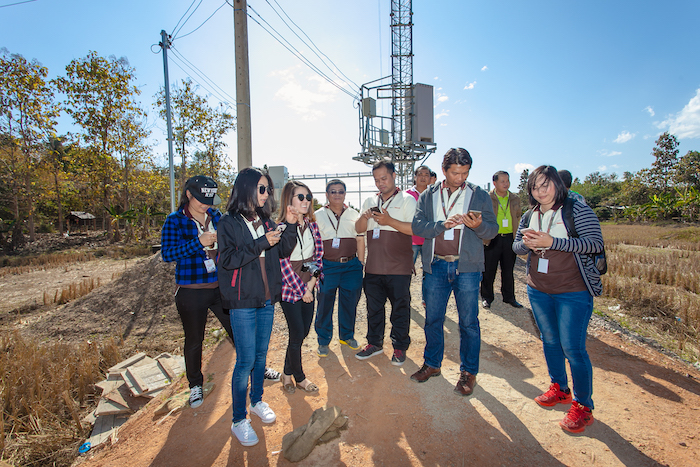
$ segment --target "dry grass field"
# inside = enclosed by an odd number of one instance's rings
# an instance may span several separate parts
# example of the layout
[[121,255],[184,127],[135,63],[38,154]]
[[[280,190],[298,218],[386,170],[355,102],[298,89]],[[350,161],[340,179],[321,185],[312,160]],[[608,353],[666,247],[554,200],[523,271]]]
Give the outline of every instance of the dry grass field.
[[614,304],[598,311],[609,316],[624,326],[653,340],[691,362],[697,364],[700,354],[698,343],[700,324],[700,227],[672,225],[666,226],[606,224],[602,226],[608,258],[609,271],[603,278],[605,296],[619,303],[619,309]]

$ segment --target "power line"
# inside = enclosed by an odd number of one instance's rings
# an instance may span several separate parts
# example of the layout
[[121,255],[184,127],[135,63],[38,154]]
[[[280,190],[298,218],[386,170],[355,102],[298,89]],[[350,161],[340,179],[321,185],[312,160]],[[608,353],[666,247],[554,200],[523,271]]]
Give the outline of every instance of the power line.
[[[289,16],[279,3],[275,0],[273,0],[274,2],[289,20],[311,43],[313,47],[309,46],[289,25],[270,2],[269,0],[265,0],[268,4],[295,36],[301,40],[326,66],[334,75],[349,85],[353,85],[354,87],[359,89],[360,86],[341,71],[337,66],[326,54],[322,52],[314,42]],[[329,61],[334,67],[329,66],[319,54],[319,53]],[[341,73],[343,77],[339,76],[334,70],[334,69]]]
[[[291,53],[306,65],[318,74],[332,85],[352,98],[359,101],[359,95],[352,93],[331,79],[317,67],[304,57],[302,53],[300,52],[277,31],[256,11],[252,7],[248,6],[255,14],[259,16],[262,21],[269,26],[269,28],[276,34],[274,34],[264,26],[258,20],[248,13],[247,16],[249,17],[276,40]],[[277,34],[280,38],[274,35]],[[287,44],[281,41],[284,40]]]
[[33,2],[38,0],[24,0],[26,1],[22,1],[10,4],[2,5],[0,7],[1,8],[18,5]]
[[195,32],[199,29],[210,19],[224,6],[229,2],[225,1],[224,2],[221,6],[220,6],[203,22],[196,28],[188,33],[178,37],[179,38],[181,39]]
[[180,19],[172,30],[173,31],[175,31],[178,27],[180,24],[180,23],[184,18],[197,0],[193,0],[192,2],[186,11],[185,11]]
[[195,73],[214,87],[219,90],[218,97],[225,96],[229,99],[219,99],[229,104],[233,103],[237,100],[227,93],[224,89],[219,86],[210,78],[202,71],[198,68],[191,62],[178,50],[173,47],[170,47],[176,57],[177,58],[185,62],[189,68],[195,72]]
[[[173,32],[173,38],[175,38],[180,31],[185,25],[201,5],[203,1],[204,0],[199,0],[199,2],[197,5],[187,18],[182,24],[178,30]],[[194,5],[194,1],[196,1],[197,0],[192,0]],[[191,9],[191,4],[190,7]]]
[[198,79],[195,72],[194,77],[192,72],[185,69],[184,67],[188,67],[185,63],[179,64],[177,60],[173,60],[173,63],[184,72],[186,76],[204,89],[214,97],[220,101],[225,103],[230,106],[232,105],[231,102],[216,91],[210,88],[207,82],[201,82],[203,81],[201,77]]

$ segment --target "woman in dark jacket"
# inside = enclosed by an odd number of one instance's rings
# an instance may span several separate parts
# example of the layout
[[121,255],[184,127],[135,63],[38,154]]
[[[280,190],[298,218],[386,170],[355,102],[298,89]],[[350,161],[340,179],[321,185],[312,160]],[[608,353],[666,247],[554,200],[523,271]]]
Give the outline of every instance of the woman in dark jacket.
[[[534,399],[540,406],[547,407],[571,403],[570,409],[559,425],[567,432],[582,433],[587,425],[593,424],[592,366],[585,344],[588,324],[593,310],[593,297],[601,293],[602,288],[599,274],[590,255],[603,252],[603,241],[599,221],[590,207],[577,201],[567,200],[568,191],[553,166],[539,166],[528,177],[527,189],[532,209],[531,214],[522,217],[513,245],[515,254],[528,254],[527,268],[528,296],[543,342],[543,348],[551,381],[550,389]],[[565,364],[568,359],[572,375],[573,393],[569,390]],[[570,235],[571,227],[567,225],[569,217],[573,219],[576,236]]]
[[230,309],[230,320],[236,344],[236,362],[232,378],[233,421],[231,431],[243,446],[257,445],[258,439],[246,415],[247,388],[250,379],[250,411],[258,416],[266,423],[272,423],[277,416],[262,399],[266,356],[273,323],[274,304],[281,300],[281,281],[280,259],[290,255],[295,246],[297,232],[296,215],[288,209],[287,222],[279,226],[269,219],[274,207],[273,183],[269,175],[254,168],[247,168],[238,173],[228,205],[228,213],[221,218],[218,231],[219,251],[219,270],[220,289],[224,307]]

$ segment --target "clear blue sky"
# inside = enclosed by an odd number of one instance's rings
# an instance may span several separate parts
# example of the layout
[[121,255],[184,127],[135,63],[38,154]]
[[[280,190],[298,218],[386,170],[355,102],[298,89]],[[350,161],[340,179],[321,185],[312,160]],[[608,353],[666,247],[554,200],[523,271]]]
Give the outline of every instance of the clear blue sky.
[[[521,169],[546,163],[569,169],[582,180],[588,173],[636,171],[651,164],[654,141],[665,130],[678,136],[681,156],[689,150],[700,150],[700,49],[697,36],[700,3],[696,0],[646,1],[520,1],[413,0],[414,81],[435,86],[435,137],[438,152],[427,161],[436,171],[447,148],[459,146],[470,150],[474,160],[470,180],[483,186],[496,170],[508,170],[516,187]],[[125,0],[109,2],[89,0],[41,0],[0,8],[0,46],[48,66],[51,78],[63,74],[70,60],[86,56],[91,49],[104,56],[126,57],[135,69],[143,107],[148,111],[157,158],[165,162],[165,127],[153,106],[153,97],[163,83],[162,57],[157,46],[162,28],[171,33],[192,2],[188,0]],[[323,80],[249,19],[253,164],[286,165],[291,174],[366,171],[366,166],[351,159],[358,151],[358,113],[352,99]],[[360,85],[389,74],[390,34],[390,0],[277,0],[287,13],[347,77]],[[187,59],[229,95],[235,97],[233,11],[223,0],[204,0],[174,39],[175,52]],[[316,63],[320,63],[281,22],[266,0],[249,0],[248,4]],[[185,68],[183,60],[173,57],[170,69],[171,84],[189,75],[203,85],[199,92],[209,95],[214,88]],[[227,151],[235,162],[236,140],[232,133]],[[221,9],[196,31],[185,37],[222,5]],[[23,0],[0,0],[1,6]],[[71,129],[65,122],[60,131]]]

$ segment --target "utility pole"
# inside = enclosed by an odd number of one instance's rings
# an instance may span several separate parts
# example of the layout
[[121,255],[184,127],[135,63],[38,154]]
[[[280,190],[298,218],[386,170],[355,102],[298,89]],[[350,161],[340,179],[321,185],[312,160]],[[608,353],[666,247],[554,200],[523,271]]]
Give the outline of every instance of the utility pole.
[[234,0],[235,57],[236,75],[237,124],[238,162],[238,172],[244,168],[252,166],[252,151],[250,97],[249,74],[247,21],[247,0]]
[[166,117],[167,127],[167,134],[169,162],[170,190],[170,202],[171,212],[175,212],[176,206],[176,201],[174,175],[173,144],[173,140],[171,116],[169,81],[167,51],[170,46],[170,38],[163,29],[161,32],[161,41],[160,45],[163,51],[164,76],[165,86]]

